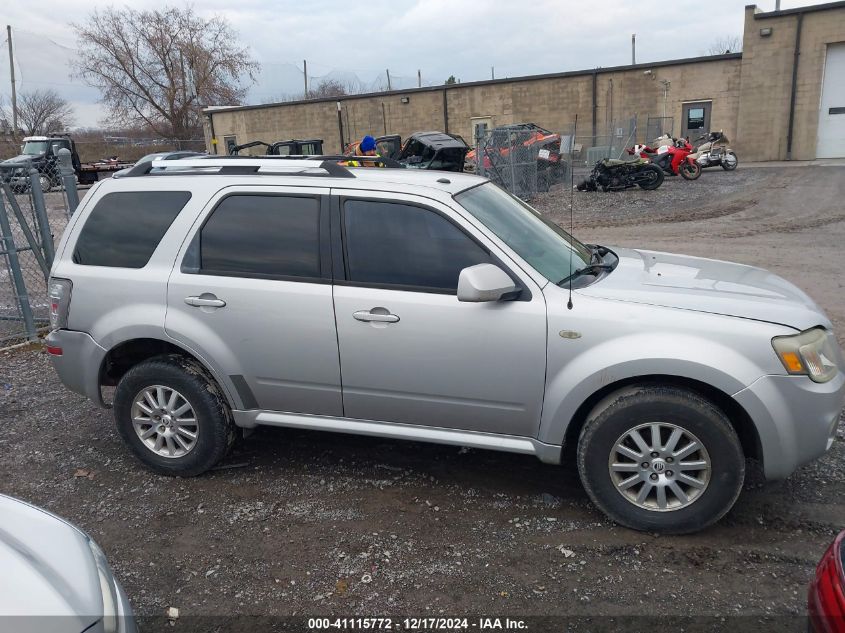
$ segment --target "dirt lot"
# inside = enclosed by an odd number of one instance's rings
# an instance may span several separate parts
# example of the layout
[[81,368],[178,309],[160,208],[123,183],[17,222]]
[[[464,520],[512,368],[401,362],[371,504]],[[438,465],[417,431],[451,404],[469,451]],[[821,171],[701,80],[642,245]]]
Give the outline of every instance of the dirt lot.
[[[192,480],[165,479],[146,472],[127,454],[113,429],[110,413],[61,388],[44,353],[26,349],[0,353],[0,490],[48,508],[83,527],[101,544],[139,614],[160,615],[169,606],[181,609],[176,631],[193,616],[324,614],[401,615],[708,615],[715,629],[734,628],[739,621],[721,620],[739,614],[751,615],[746,625],[774,615],[760,630],[800,630],[806,590],[814,565],[836,531],[845,527],[845,420],[831,453],[784,481],[763,484],[754,468],[734,510],[714,528],[690,537],[659,537],[614,526],[589,504],[572,465],[552,468],[529,457],[430,445],[305,432],[260,430],[241,443],[222,469]],[[766,266],[803,287],[827,310],[845,344],[845,301],[842,246],[845,239],[845,169],[834,167],[784,168],[741,168],[733,174],[709,170],[695,184],[671,179],[657,193],[576,194],[576,236],[591,242],[679,251]],[[552,191],[537,206],[568,225],[568,192]]]

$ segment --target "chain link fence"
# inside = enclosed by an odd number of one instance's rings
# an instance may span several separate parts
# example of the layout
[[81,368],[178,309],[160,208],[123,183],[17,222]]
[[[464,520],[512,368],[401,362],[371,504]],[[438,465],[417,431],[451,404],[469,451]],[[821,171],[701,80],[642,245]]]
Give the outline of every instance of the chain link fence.
[[39,331],[49,324],[50,305],[47,296],[47,282],[54,255],[54,242],[62,234],[71,213],[78,201],[74,172],[68,160],[66,166],[58,163],[37,169],[28,161],[10,166],[0,164],[0,348],[37,340]]
[[[636,157],[625,151],[638,142],[644,142],[650,132],[646,132],[646,119],[651,122],[653,118],[633,115],[599,124],[593,134],[591,122],[574,122],[554,131],[547,130],[533,124],[505,125],[490,130],[482,126],[476,127],[475,148],[467,157],[467,169],[488,178],[520,198],[527,200],[558,185],[569,186],[574,179],[589,172],[596,163],[603,159],[632,160]],[[661,124],[671,126],[671,116],[669,122],[661,120]]]
[[529,199],[557,184],[568,182],[571,165],[570,155],[574,137],[571,129],[562,133],[549,131],[532,124],[522,124],[498,127],[491,130],[480,127],[476,129],[475,148],[468,157],[468,166],[470,170],[489,179],[522,199]]

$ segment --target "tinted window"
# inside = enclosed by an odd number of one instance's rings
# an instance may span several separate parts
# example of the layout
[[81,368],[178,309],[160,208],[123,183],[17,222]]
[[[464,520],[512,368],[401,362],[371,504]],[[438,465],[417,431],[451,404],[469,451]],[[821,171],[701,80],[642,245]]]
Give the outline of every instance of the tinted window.
[[688,120],[687,125],[688,129],[699,129],[703,127],[705,118],[704,109],[702,108],[690,108],[688,111]]
[[319,228],[319,202],[317,198],[301,197],[246,195],[233,195],[222,199],[202,229],[200,241],[201,266],[203,273],[235,276],[264,277],[294,276],[299,277],[320,277]]
[[490,255],[481,247],[448,220],[434,212],[419,207],[398,203],[350,200],[344,204],[344,218],[346,241],[347,271],[350,280],[365,283],[412,286],[437,289],[456,289],[460,271],[466,267],[491,261]]
[[165,192],[122,192],[107,194],[96,203],[81,232],[72,259],[76,264],[131,268],[141,268],[145,266],[167,230],[191,196],[190,192],[169,191]]

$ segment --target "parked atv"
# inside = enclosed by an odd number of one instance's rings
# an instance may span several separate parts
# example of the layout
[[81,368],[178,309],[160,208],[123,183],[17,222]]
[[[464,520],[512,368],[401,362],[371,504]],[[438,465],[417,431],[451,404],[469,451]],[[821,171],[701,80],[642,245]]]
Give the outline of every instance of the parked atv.
[[536,163],[536,183],[521,183],[526,190],[548,191],[553,184],[562,182],[567,178],[568,166],[565,155],[561,148],[562,140],[561,135],[545,129],[533,123],[522,123],[495,127],[483,141],[480,149],[474,149],[467,154],[466,170],[473,172],[480,160],[483,173],[493,181],[502,184],[510,179],[508,172],[513,164],[523,167]]
[[[400,135],[387,135],[375,138],[378,156],[395,160],[405,167],[415,169],[450,171],[460,172],[464,170],[464,164],[469,148],[461,136],[434,131],[413,133],[403,143]],[[344,153],[348,155],[358,155],[359,140],[347,145]]]
[[240,152],[255,147],[264,146],[264,155],[310,155],[314,156],[323,154],[323,139],[311,139],[305,140],[291,139],[289,140],[279,141],[271,144],[258,140],[230,147],[230,155],[240,155]]
[[578,191],[595,191],[600,188],[603,192],[618,191],[638,186],[644,190],[655,190],[664,182],[664,172],[656,165],[644,159],[640,158],[633,161],[625,161],[613,159],[602,159],[596,163],[589,177],[577,185]]
[[696,141],[707,140],[702,145],[698,146],[695,152],[692,156],[700,167],[704,168],[716,166],[721,166],[724,170],[729,171],[735,170],[738,165],[738,159],[736,153],[728,146],[729,140],[721,130],[717,132],[711,132],[696,139]]

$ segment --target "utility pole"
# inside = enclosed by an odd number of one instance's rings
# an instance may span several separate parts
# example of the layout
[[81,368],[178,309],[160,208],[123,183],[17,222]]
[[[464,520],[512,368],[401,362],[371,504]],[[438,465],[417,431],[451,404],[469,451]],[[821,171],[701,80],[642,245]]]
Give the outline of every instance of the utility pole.
[[494,68],[495,67],[491,66],[491,80],[493,80],[495,79],[494,72]]
[[308,87],[307,64],[307,60],[303,60],[303,65],[304,87],[304,98],[307,99],[308,97]]
[[421,71],[422,70],[418,69],[418,87],[421,87]]
[[11,87],[11,91],[13,127],[12,134],[14,139],[17,135],[18,125],[18,119],[15,72],[13,50],[11,25],[7,25],[7,36],[10,67]]
[[391,91],[391,81],[389,71],[389,69],[386,69],[387,85],[387,90],[388,92]]
[[636,34],[632,34],[631,39],[631,49],[632,59],[631,63],[632,65],[636,65]]

